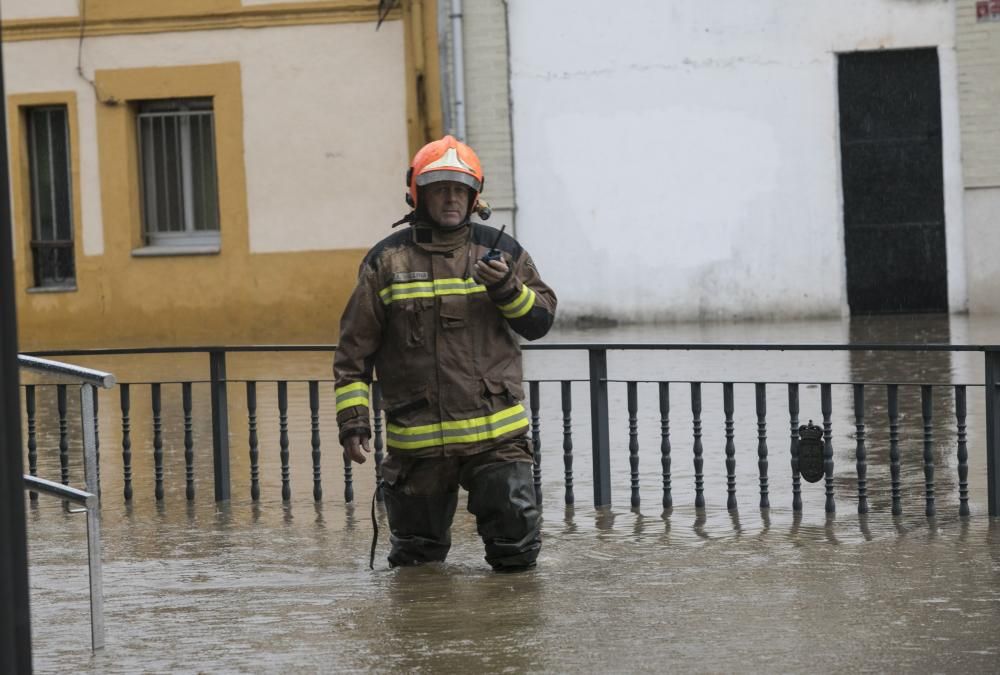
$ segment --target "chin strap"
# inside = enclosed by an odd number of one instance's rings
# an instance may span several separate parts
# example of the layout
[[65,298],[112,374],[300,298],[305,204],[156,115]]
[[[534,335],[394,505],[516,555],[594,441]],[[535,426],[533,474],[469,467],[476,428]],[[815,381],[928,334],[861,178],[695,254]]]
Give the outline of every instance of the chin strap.
[[392,229],[396,227],[403,224],[409,224],[415,222],[417,219],[416,215],[416,211],[411,211],[402,218],[391,225]]

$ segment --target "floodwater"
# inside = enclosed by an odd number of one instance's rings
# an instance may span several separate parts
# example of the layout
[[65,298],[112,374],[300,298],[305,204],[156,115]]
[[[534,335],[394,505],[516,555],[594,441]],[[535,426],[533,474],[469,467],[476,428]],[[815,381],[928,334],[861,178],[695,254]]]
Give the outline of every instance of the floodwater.
[[[195,500],[186,502],[180,385],[163,385],[165,500],[154,501],[149,387],[134,383],[131,409],[134,501],[124,504],[118,389],[100,394],[106,649],[91,655],[84,517],[63,512],[58,501],[44,496],[28,507],[34,661],[37,672],[582,672],[997,671],[1000,667],[1000,521],[986,517],[982,354],[802,352],[682,352],[609,353],[613,506],[593,509],[587,384],[572,385],[573,506],[566,505],[563,420],[558,380],[586,378],[586,352],[526,352],[526,376],[541,380],[541,463],[544,500],[543,551],[536,571],[500,576],[488,571],[471,516],[459,508],[448,562],[423,568],[387,570],[384,513],[375,572],[368,569],[373,462],[353,470],[354,504],[344,504],[344,468],[335,440],[331,385],[324,384],[321,417],[323,500],[314,502],[306,378],[329,379],[329,354],[231,355],[230,380],[289,378],[290,503],[282,504],[275,384],[257,385],[262,500],[250,502],[245,385],[235,381],[229,389],[233,499],[226,505],[213,502],[208,387],[194,385]],[[792,513],[787,387],[775,383],[767,389],[768,509],[759,509],[758,434],[753,381],[802,382],[800,421],[821,420],[818,382],[934,382],[932,439],[937,516],[925,517],[924,433],[919,387],[900,386],[902,517],[891,516],[885,387],[866,386],[869,515],[858,515],[855,424],[851,386],[833,386],[836,516],[825,515],[823,483],[802,483],[803,512]],[[546,341],[823,343],[911,341],[1000,344],[1000,321],[935,316],[866,320],[561,330]],[[68,359],[112,371],[125,382],[207,378],[207,356]],[[704,381],[705,510],[695,510],[689,380]],[[38,387],[39,474],[57,480],[59,475],[54,392]],[[969,518],[960,518],[955,402],[951,383],[968,384]],[[736,511],[726,510],[725,428],[720,380],[735,381]],[[672,511],[662,509],[661,431],[656,381],[669,380]],[[630,507],[629,427],[624,383],[638,379],[639,509]],[[78,446],[71,445],[71,482],[82,485]]]

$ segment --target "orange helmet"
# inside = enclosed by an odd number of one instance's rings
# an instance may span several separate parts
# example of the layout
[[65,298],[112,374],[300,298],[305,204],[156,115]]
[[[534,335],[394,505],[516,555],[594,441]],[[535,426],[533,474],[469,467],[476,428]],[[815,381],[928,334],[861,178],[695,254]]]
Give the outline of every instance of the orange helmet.
[[416,153],[407,174],[408,195],[407,202],[411,207],[416,208],[418,200],[418,188],[435,182],[452,181],[461,183],[472,189],[473,193],[470,206],[475,208],[484,184],[484,176],[479,159],[471,147],[447,134],[442,139],[428,143]]

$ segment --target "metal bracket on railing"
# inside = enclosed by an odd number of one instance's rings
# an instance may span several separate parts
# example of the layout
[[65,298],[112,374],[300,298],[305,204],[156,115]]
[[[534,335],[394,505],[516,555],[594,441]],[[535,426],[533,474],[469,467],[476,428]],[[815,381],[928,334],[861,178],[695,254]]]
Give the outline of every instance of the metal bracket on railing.
[[[93,493],[76,489],[70,486],[25,474],[23,477],[25,489],[61,498],[85,506],[81,511],[87,513],[88,562],[90,593],[91,627],[92,647],[95,651],[105,646],[105,635],[103,615],[103,585],[100,547],[100,509],[98,497]],[[86,389],[91,385],[84,385]]]
[[18,355],[19,367],[37,372],[75,378],[80,384],[81,406],[81,420],[84,456],[85,491],[29,475],[24,476],[25,488],[59,497],[84,506],[87,514],[88,563],[89,573],[92,650],[104,648],[105,638],[103,611],[103,586],[101,556],[101,533],[97,454],[97,433],[94,413],[96,387],[111,388],[115,382],[115,377],[108,373],[50,360]]

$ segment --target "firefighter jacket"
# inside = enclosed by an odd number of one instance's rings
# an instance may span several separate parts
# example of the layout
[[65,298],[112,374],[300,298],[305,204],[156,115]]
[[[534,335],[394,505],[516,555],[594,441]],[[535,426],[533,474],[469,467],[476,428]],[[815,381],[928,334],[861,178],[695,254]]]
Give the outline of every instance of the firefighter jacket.
[[557,302],[554,292],[543,283],[528,253],[511,236],[503,235],[496,246],[510,269],[508,276],[488,288],[472,278],[473,265],[496,242],[497,230],[479,223],[448,231],[418,222],[407,229],[391,235],[371,249],[361,264],[358,281],[341,318],[340,339],[334,362],[336,408],[341,440],[352,433],[370,437],[369,402],[373,377],[378,380],[386,422],[386,445],[390,452],[418,456],[464,455],[479,452],[486,443],[523,435],[530,424],[523,404],[522,361],[517,334],[532,341],[545,335],[552,324]]

